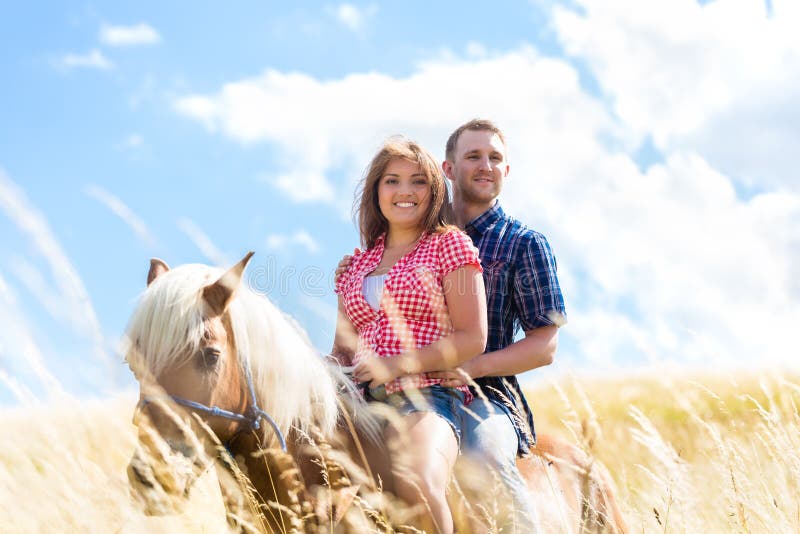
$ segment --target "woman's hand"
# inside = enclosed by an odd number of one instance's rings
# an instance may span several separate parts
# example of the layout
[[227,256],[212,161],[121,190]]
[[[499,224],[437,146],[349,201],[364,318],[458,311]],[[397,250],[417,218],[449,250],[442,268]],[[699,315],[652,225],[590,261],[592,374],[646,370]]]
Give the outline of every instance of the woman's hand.
[[372,355],[362,359],[354,367],[352,376],[356,383],[369,383],[369,388],[375,388],[390,382],[401,375],[399,367],[399,358],[395,357],[391,358],[382,358],[375,355]]

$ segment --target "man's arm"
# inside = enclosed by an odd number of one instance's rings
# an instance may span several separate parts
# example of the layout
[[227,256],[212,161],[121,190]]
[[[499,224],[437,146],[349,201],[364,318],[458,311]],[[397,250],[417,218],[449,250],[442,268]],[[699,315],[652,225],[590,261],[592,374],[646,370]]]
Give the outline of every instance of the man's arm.
[[460,368],[432,373],[430,377],[444,379],[442,386],[453,387],[466,384],[472,379],[489,376],[511,376],[551,364],[556,353],[558,337],[558,326],[552,325],[525,331],[525,337],[501,350],[482,354],[462,364]]
[[[525,337],[501,350],[483,354],[461,365],[461,369],[448,370],[436,375],[446,380],[445,386],[460,385],[468,381],[468,377],[473,379],[489,376],[512,376],[533,369],[551,364],[557,351],[558,327],[567,323],[561,292],[556,273],[557,268],[555,258],[545,237],[537,233],[531,233],[526,244],[518,249],[515,264],[517,268],[513,288],[513,296],[518,319],[525,330]],[[547,298],[534,298],[534,295]]]
[[353,259],[354,256],[360,254],[361,252],[360,248],[356,247],[354,250],[353,255],[346,255],[342,257],[335,270],[334,283],[338,282],[340,277],[348,268]]

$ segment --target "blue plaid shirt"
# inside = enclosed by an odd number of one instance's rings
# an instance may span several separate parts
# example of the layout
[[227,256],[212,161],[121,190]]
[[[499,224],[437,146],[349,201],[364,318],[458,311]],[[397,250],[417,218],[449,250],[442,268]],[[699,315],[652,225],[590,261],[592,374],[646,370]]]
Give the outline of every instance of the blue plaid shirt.
[[[498,201],[494,206],[467,224],[465,230],[479,251],[487,294],[488,318],[488,338],[486,352],[501,350],[514,343],[514,334],[518,328],[527,331],[550,325],[560,326],[566,323],[566,311],[556,273],[556,260],[545,237],[504,213]],[[511,417],[519,438],[519,454],[528,454],[535,441],[535,434],[532,413],[515,376],[503,377],[483,377],[475,380],[485,395],[505,406],[511,405]]]

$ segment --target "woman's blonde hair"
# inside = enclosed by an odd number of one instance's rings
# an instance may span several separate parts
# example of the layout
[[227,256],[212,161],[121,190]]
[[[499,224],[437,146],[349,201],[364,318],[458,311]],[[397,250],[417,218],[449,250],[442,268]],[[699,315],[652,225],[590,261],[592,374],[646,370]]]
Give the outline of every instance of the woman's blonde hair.
[[388,138],[371,161],[361,181],[355,203],[358,223],[362,246],[372,248],[379,236],[388,230],[388,221],[380,211],[378,196],[378,186],[390,161],[394,158],[402,158],[418,165],[429,180],[431,188],[431,202],[421,224],[423,232],[440,232],[449,228],[452,217],[452,210],[444,177],[436,161],[430,153],[416,142],[400,136]]

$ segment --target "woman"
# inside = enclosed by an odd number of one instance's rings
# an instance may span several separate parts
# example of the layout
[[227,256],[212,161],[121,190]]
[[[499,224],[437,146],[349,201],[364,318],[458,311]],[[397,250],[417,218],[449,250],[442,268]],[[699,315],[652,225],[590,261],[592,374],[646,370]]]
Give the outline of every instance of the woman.
[[395,137],[387,141],[371,161],[362,183],[358,212],[359,230],[365,251],[354,256],[348,270],[338,279],[339,311],[332,355],[343,365],[354,365],[353,380],[370,387],[372,401],[389,403],[402,415],[400,428],[388,427],[385,437],[388,444],[401,439],[410,444],[401,455],[392,455],[396,493],[408,503],[423,503],[430,515],[422,520],[432,521],[438,532],[453,532],[453,520],[444,494],[458,453],[460,433],[458,421],[461,407],[472,399],[467,387],[444,388],[426,372],[454,368],[484,351],[487,335],[485,292],[477,251],[467,236],[444,221],[449,207],[444,179],[433,157],[415,142]]

